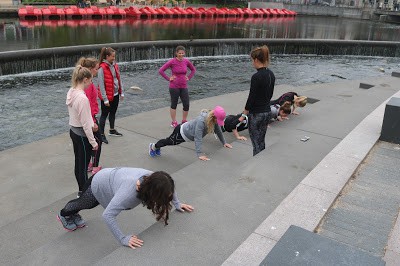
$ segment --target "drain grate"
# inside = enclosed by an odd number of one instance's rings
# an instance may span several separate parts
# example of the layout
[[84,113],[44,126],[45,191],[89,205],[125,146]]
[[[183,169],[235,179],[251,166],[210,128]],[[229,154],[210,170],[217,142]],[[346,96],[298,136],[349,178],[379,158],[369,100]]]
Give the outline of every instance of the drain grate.
[[320,101],[319,99],[307,97],[307,103],[309,104],[313,104]]

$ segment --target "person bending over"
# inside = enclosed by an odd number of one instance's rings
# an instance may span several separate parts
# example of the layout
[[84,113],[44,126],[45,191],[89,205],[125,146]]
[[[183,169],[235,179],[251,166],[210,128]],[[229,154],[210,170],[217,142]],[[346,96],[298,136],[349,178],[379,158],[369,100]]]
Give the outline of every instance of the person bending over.
[[281,106],[287,101],[289,101],[293,107],[291,114],[297,115],[300,114],[294,110],[298,107],[304,107],[307,103],[307,97],[305,96],[300,96],[295,92],[287,92],[282,95],[277,99],[271,101],[270,104],[273,105],[278,104]]
[[175,189],[174,181],[168,173],[161,171],[154,172],[145,169],[124,167],[120,168],[106,168],[101,170],[86,182],[85,189],[80,198],[69,201],[56,217],[67,231],[72,231],[85,226],[85,222],[79,214],[81,210],[94,208],[100,204],[105,209],[102,216],[109,229],[117,240],[123,245],[134,249],[143,245],[143,241],[139,239],[136,235],[130,234],[127,235],[122,232],[117,223],[117,217],[121,211],[133,209],[141,203],[145,206],[156,216],[157,221],[162,220],[167,226],[171,207],[171,202],[178,211],[182,212],[186,211],[190,212],[193,211],[193,207],[187,204],[181,203],[178,198]]
[[[224,126],[221,126],[222,131],[225,132],[232,132],[234,135],[236,139],[245,141],[248,139],[245,137],[240,135],[238,132],[248,129],[248,119],[247,115],[243,114],[240,114],[236,115],[227,115],[224,121]],[[241,121],[239,120],[241,117],[245,118]]]
[[209,133],[216,133],[217,136],[222,144],[227,148],[232,148],[232,146],[226,142],[223,136],[222,131],[220,127],[224,125],[224,121],[226,114],[224,110],[221,106],[217,106],[211,111],[205,109],[201,111],[200,115],[195,119],[189,121],[185,123],[179,125],[175,127],[172,133],[169,137],[160,140],[156,143],[149,143],[149,154],[151,157],[160,156],[161,154],[161,148],[165,146],[178,145],[183,142],[194,141],[195,145],[196,152],[199,159],[204,161],[208,161],[210,159],[204,154],[202,154],[202,139]]

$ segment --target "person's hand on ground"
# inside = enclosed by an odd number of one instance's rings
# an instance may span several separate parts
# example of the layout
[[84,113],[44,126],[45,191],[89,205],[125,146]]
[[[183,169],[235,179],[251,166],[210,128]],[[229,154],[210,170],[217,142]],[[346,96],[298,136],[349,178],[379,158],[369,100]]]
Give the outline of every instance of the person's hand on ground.
[[128,243],[129,247],[133,248],[131,249],[136,249],[136,247],[141,247],[143,244],[143,240],[140,240],[140,239],[136,237],[138,236],[132,235]]
[[224,145],[225,148],[229,148],[232,149],[232,145],[227,143],[225,144]]
[[199,156],[199,159],[203,161],[209,161],[210,159],[205,155],[201,156]]
[[186,211],[191,212],[195,209],[190,205],[182,203],[181,205],[181,209],[178,211],[182,212]]
[[238,138],[236,139],[241,140],[246,141],[247,139],[247,138],[243,136],[236,137]]

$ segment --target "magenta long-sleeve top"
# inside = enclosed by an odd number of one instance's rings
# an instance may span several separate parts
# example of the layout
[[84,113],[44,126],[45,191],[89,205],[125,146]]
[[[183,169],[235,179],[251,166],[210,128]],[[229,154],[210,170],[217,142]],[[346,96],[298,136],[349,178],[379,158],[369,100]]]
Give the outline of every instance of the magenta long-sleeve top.
[[[187,88],[187,82],[186,75],[188,79],[189,81],[194,75],[196,71],[195,67],[193,65],[188,59],[184,58],[181,60],[176,59],[178,58],[175,58],[171,59],[162,66],[159,70],[160,75],[165,79],[168,81],[170,81],[169,88],[178,88],[183,89]],[[175,76],[174,80],[170,80],[170,77],[164,72],[168,69],[171,69],[171,76]],[[190,74],[187,76],[187,69],[190,69]]]

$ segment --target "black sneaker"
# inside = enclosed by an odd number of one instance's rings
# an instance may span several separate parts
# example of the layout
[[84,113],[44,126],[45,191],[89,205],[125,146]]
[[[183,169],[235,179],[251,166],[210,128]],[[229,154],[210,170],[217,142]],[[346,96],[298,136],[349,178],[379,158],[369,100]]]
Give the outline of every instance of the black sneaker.
[[120,137],[124,135],[120,133],[116,130],[114,128],[113,130],[109,130],[109,134],[107,135],[111,136],[115,136]]
[[101,141],[106,144],[108,144],[108,140],[106,138],[104,134],[102,134],[101,137]]

